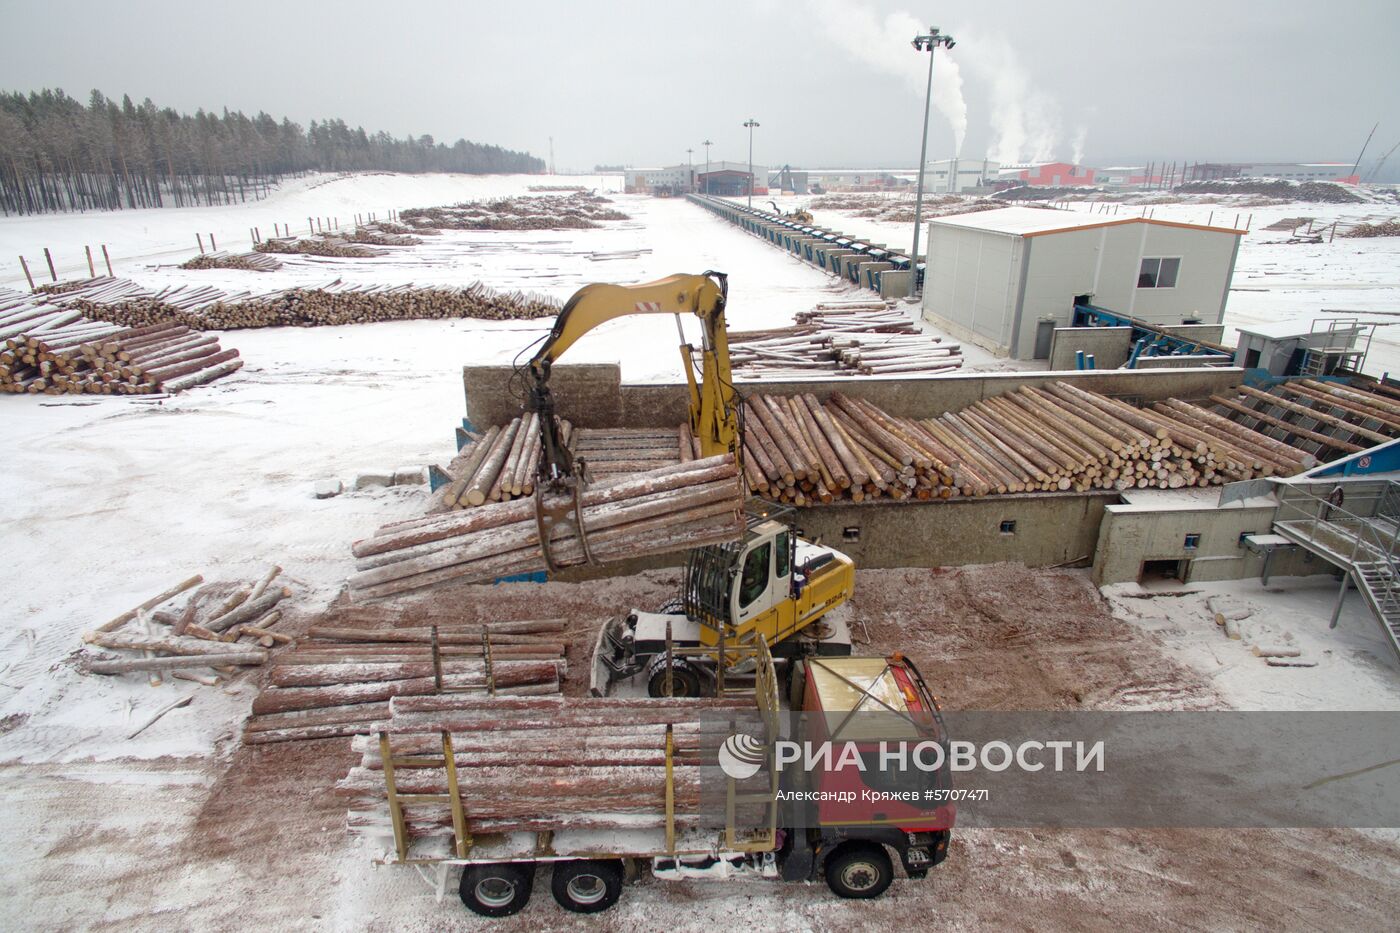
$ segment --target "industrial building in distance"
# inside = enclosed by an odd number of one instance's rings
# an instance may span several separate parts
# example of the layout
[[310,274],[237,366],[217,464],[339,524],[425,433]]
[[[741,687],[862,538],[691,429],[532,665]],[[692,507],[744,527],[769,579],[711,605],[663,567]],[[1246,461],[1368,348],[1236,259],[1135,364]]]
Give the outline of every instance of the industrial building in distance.
[[1219,324],[1222,319],[1242,230],[1133,217],[1106,220],[1099,216],[1023,207],[1009,208],[936,218],[930,223],[923,298],[923,316],[956,336],[1015,359],[1048,359],[1054,329],[1071,325],[1075,306],[1098,304],[1139,320],[1158,325]]

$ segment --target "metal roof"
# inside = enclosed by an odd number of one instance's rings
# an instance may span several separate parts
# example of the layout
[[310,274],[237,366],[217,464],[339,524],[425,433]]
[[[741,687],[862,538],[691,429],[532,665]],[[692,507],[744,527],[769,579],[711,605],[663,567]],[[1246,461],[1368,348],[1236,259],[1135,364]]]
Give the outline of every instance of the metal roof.
[[1019,236],[1032,236],[1132,223],[1145,223],[1163,226],[1242,234],[1247,231],[1139,217],[1107,219],[1100,215],[1061,210],[1013,206],[999,209],[938,217],[930,221],[933,225],[953,227]]

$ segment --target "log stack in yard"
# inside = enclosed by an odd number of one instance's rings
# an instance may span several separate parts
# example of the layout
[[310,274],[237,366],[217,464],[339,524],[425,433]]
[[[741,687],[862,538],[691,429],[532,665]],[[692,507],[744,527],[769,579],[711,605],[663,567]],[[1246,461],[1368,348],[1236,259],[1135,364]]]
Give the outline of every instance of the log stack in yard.
[[745,472],[750,488],[771,499],[802,505],[881,498],[922,499],[1048,491],[1206,486],[1258,476],[1290,475],[1317,463],[1310,454],[1189,403],[1173,399],[1144,409],[1058,381],[1042,389],[1025,387],[931,419],[894,417],[868,401],[835,392],[824,404],[811,394],[790,397],[753,395],[746,401]]
[[48,302],[98,318],[132,327],[175,322],[192,328],[225,330],[253,327],[292,326],[320,326],[416,319],[472,318],[490,320],[530,319],[557,315],[558,305],[550,298],[517,292],[498,292],[478,283],[460,287],[433,287],[361,285],[334,280],[322,286],[284,289],[263,293],[231,292],[210,286],[176,286],[153,291],[123,278],[100,277],[40,288]]
[[221,250],[200,254],[180,264],[179,268],[189,270],[216,269],[232,269],[248,271],[268,272],[282,269],[282,262],[262,252],[231,253]]
[[280,653],[268,673],[267,686],[254,701],[253,714],[245,726],[244,740],[251,745],[362,734],[372,722],[388,717],[391,698],[447,693],[485,698],[558,695],[566,672],[565,619],[549,619],[479,624],[423,625],[396,625],[376,614],[362,620],[341,612],[338,622],[311,626],[293,649]]
[[[482,698],[437,696],[394,699],[384,720],[370,725],[371,736],[355,740],[363,758],[335,788],[348,799],[350,831],[373,836],[393,835],[379,735],[386,737],[393,756],[443,754],[442,733],[449,734],[467,832],[474,834],[547,831],[565,829],[636,829],[665,827],[668,796],[666,750],[668,730],[674,747],[671,771],[676,826],[683,829],[700,823],[702,743],[721,713],[753,714],[753,698],[675,699]],[[420,801],[405,808],[405,827],[411,840],[453,835],[453,816],[447,797],[440,802]],[[447,794],[447,775],[439,757],[438,766],[396,770],[395,786],[403,794]]]
[[747,378],[790,378],[796,376],[930,374],[959,369],[963,363],[960,344],[943,343],[941,337],[921,333],[906,313],[879,303],[824,304],[795,316],[797,325],[760,331],[729,333],[729,358],[736,373]]
[[233,373],[243,365],[236,349],[223,350],[216,336],[203,334],[182,323],[158,323],[145,326],[128,326],[87,316],[83,311],[66,309],[42,297],[0,290],[0,391],[16,394],[145,394],[181,391]]

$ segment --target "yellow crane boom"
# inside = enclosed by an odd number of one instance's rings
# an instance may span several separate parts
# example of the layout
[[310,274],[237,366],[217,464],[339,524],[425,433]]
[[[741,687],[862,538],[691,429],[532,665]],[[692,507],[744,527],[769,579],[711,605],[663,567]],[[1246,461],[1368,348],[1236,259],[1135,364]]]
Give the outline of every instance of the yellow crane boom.
[[[575,472],[570,454],[560,440],[548,383],[552,365],[579,339],[598,326],[616,318],[642,314],[675,314],[681,337],[680,350],[690,398],[690,428],[701,445],[702,456],[740,452],[737,398],[731,379],[726,327],[727,275],[712,271],[701,274],[677,274],[652,282],[635,285],[590,284],[577,291],[564,306],[546,340],[527,365],[532,379],[527,410],[538,413],[542,440],[540,480],[557,491],[574,484]],[[679,318],[683,314],[694,315],[702,324],[701,373],[697,382],[694,364],[695,348],[685,341]]]

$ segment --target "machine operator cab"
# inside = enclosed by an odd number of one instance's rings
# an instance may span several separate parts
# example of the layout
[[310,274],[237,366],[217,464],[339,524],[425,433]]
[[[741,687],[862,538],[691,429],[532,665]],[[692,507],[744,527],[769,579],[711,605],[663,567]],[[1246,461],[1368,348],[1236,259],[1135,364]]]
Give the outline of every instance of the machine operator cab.
[[851,598],[854,582],[854,563],[840,551],[802,539],[771,505],[749,511],[746,531],[742,541],[696,549],[689,555],[681,595],[654,612],[636,611],[606,622],[600,632],[595,652],[591,687],[595,695],[606,695],[627,682],[639,692],[643,685],[650,696],[681,696],[713,693],[717,684],[717,663],[722,643],[726,658],[725,675],[742,675],[751,670],[751,659],[743,657],[743,647],[761,635],[777,661],[812,655],[848,655],[851,649],[850,630],[830,613]]

